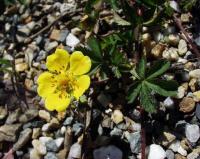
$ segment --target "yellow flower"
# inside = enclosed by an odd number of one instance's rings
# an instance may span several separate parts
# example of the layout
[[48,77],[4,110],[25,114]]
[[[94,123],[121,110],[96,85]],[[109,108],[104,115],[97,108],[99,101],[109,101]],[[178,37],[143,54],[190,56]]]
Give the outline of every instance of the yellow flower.
[[56,49],[55,53],[47,57],[46,66],[49,71],[42,73],[39,77],[37,81],[38,85],[38,89],[37,89],[39,96],[41,96],[45,101],[45,107],[49,110],[51,111],[56,110],[59,112],[64,111],[69,105],[71,101],[74,97],[77,101],[81,95],[82,96],[85,91],[89,88],[90,84],[90,78],[88,75],[84,75],[90,70],[91,66],[91,61],[89,57],[82,54],[82,52],[78,51],[73,52],[71,55],[66,51],[62,49]]

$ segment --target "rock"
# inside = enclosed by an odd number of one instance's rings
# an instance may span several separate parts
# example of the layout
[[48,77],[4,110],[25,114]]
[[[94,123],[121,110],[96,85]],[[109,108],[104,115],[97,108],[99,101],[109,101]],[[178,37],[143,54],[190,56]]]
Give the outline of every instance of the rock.
[[68,159],[79,158],[81,158],[81,145],[78,143],[76,143],[72,145],[69,152]]
[[71,29],[71,33],[74,35],[80,35],[80,34],[82,30],[80,28],[76,27]]
[[21,26],[18,25],[18,31],[19,33],[25,35],[23,36],[28,36],[29,35],[31,30],[25,25]]
[[117,124],[121,123],[124,119],[124,117],[121,111],[119,110],[114,110],[114,112],[112,114],[111,118],[114,123]]
[[197,118],[200,120],[200,104],[198,103],[196,107],[195,113]]
[[97,96],[98,103],[99,102],[102,106],[107,107],[108,106],[111,100],[111,97],[106,95],[102,92]]
[[24,130],[20,133],[20,135],[18,141],[14,144],[13,149],[15,151],[16,151],[22,148],[28,143],[31,138],[32,133],[32,129],[28,128]]
[[198,141],[200,137],[200,130],[198,125],[192,124],[187,124],[185,130],[186,138],[192,143],[194,143]]
[[64,138],[63,137],[59,137],[61,138],[58,138],[54,140],[56,144],[56,145],[58,148],[59,149],[60,149],[64,142]]
[[199,154],[195,152],[193,152],[187,155],[187,159],[197,159],[199,156]]
[[37,150],[33,149],[30,151],[30,159],[42,159],[42,157],[38,152]]
[[39,141],[44,145],[46,145],[47,142],[53,140],[53,138],[49,137],[48,137],[43,136],[39,138]]
[[28,69],[28,64],[26,63],[18,63],[20,64],[16,64],[15,67],[16,72],[23,72]]
[[54,140],[51,140],[47,141],[45,145],[46,145],[46,147],[47,151],[56,152],[58,151],[58,148]]
[[167,159],[174,159],[175,156],[173,151],[168,149],[167,151],[166,149],[166,155]]
[[0,127],[0,142],[5,141],[12,142],[16,141],[16,135],[18,132],[21,126],[21,124],[12,124],[8,125],[6,124]]
[[164,159],[166,157],[166,153],[163,148],[159,145],[153,144],[152,145],[151,143],[150,148],[148,156],[148,159]]
[[6,117],[8,113],[6,109],[4,108],[2,107],[4,106],[0,106],[0,120],[4,119]]
[[200,102],[200,91],[197,91],[192,93],[194,98],[195,102]]
[[40,135],[41,128],[33,128],[32,139],[37,139]]
[[66,131],[66,127],[64,126],[62,126],[60,130],[60,132],[63,136],[64,135]]
[[184,56],[188,50],[186,41],[182,39],[179,41],[178,48],[178,52],[180,56]]
[[122,131],[121,129],[115,127],[110,133],[111,136],[121,136],[123,132]]
[[58,42],[56,41],[52,41],[54,42],[46,42],[44,48],[46,49],[44,50],[48,52],[54,49],[58,46]]
[[51,33],[49,38],[52,40],[54,40],[58,41],[60,36],[60,30],[54,29],[53,30]]
[[66,39],[66,45],[72,47],[73,48],[77,46],[80,42],[80,40],[75,36],[71,33],[69,33]]
[[77,7],[77,5],[75,1],[71,0],[72,1],[65,1],[68,3],[62,3],[60,7],[60,13],[67,12],[72,13],[70,12],[75,12],[75,11]]
[[163,132],[163,136],[162,143],[163,146],[167,146],[168,145],[176,139],[176,136],[174,135],[169,132]]
[[176,61],[179,59],[178,50],[176,48],[170,47],[172,48],[166,49],[164,50],[162,54],[162,57],[171,61]]
[[64,120],[63,125],[67,126],[72,124],[73,120],[73,119],[72,115],[71,117],[67,117],[65,121]]
[[157,44],[151,51],[151,55],[152,55],[157,58],[162,56],[162,52],[164,51],[165,47],[163,44]]
[[177,46],[180,40],[179,36],[178,35],[170,34],[168,37],[168,42],[170,45]]
[[178,140],[173,141],[170,145],[169,148],[170,149],[174,152],[177,152],[179,148],[181,145],[180,146],[180,141]]
[[45,155],[47,152],[47,150],[44,144],[38,140],[34,139],[32,142],[32,144],[35,150],[37,150],[38,154],[43,155]]
[[39,112],[39,116],[40,118],[45,120],[45,121],[49,122],[51,119],[50,113],[44,110],[40,110]]
[[179,154],[176,154],[175,157],[175,159],[185,159],[187,158]]
[[179,86],[178,89],[177,97],[178,99],[182,99],[184,96],[187,90],[184,86]]
[[187,23],[190,22],[190,15],[188,13],[185,13],[181,14],[181,20],[183,23]]
[[6,124],[12,124],[18,121],[18,119],[21,114],[21,110],[20,109],[16,109],[15,111],[10,114],[9,115],[6,120]]
[[191,112],[195,107],[195,102],[193,98],[189,97],[184,97],[182,101],[180,102],[179,106],[179,110],[185,113]]
[[121,150],[120,149],[113,145],[108,145],[110,146],[103,147],[97,148],[99,149],[94,150],[93,155],[94,159],[107,159],[109,156],[109,159],[122,159],[123,154]]
[[73,123],[72,130],[74,132],[75,136],[77,136],[82,132],[84,125],[80,123],[75,123],[74,125]]
[[60,42],[64,42],[65,41],[68,34],[69,34],[69,30],[67,29],[63,29],[65,30],[61,30],[59,40]]
[[44,159],[58,159],[55,153],[51,152],[48,152],[44,157]]
[[38,116],[38,110],[36,109],[28,109],[24,114],[20,116],[19,121],[22,123],[27,123],[27,122],[32,120]]
[[177,152],[183,156],[187,156],[187,151],[185,149],[184,150],[182,146],[180,146],[177,151]]
[[170,109],[174,107],[174,102],[171,97],[167,97],[164,101],[163,103],[165,107]]
[[189,86],[192,92],[196,91],[197,83],[197,79],[196,78],[192,78],[189,83]]
[[138,154],[141,150],[141,137],[140,132],[136,132],[128,134],[131,136],[127,137],[127,138],[130,144],[130,146],[132,153],[134,153]]
[[163,38],[164,37],[162,33],[158,31],[157,33],[156,31],[153,35],[154,40],[157,42],[161,41]]
[[169,3],[170,7],[174,9],[176,12],[180,12],[180,8],[178,3],[174,0],[173,0],[169,1]]
[[200,79],[200,69],[196,69],[194,70],[193,70],[189,72],[189,76],[192,78]]

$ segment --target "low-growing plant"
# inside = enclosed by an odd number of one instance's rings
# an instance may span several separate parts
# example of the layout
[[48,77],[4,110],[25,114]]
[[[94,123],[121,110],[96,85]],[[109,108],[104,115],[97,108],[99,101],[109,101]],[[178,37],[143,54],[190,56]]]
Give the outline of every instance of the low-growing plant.
[[139,95],[139,100],[141,105],[146,111],[151,113],[156,112],[156,108],[157,102],[155,96],[155,94],[159,94],[159,95],[168,97],[169,96],[176,96],[177,92],[178,85],[176,81],[172,80],[168,80],[162,79],[159,77],[168,70],[170,66],[170,62],[169,61],[161,60],[155,62],[151,67],[147,68],[147,63],[145,58],[143,57],[140,61],[136,68],[132,70],[132,74],[135,79],[128,92],[128,102],[132,104]]

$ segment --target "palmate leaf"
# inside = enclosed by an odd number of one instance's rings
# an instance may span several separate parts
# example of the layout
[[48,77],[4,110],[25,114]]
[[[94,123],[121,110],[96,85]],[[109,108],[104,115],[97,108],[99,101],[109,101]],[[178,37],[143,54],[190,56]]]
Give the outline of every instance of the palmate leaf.
[[156,84],[158,83],[154,84],[156,83],[152,83],[145,81],[146,85],[152,90],[161,95],[164,96],[168,97],[169,96],[176,96],[177,92],[178,91],[168,90],[164,89],[161,84],[159,85]]
[[129,88],[128,93],[128,98],[127,96],[128,102],[129,104],[134,102],[137,96],[138,96],[141,89],[141,86],[143,85],[139,84],[137,83],[139,82],[136,83]]
[[151,67],[148,71],[147,74],[147,78],[148,80],[151,79],[155,78],[161,75],[168,70],[170,66],[170,62],[165,60],[158,60],[160,61],[156,61]]
[[146,64],[146,58],[144,57],[142,57],[137,67],[136,66],[136,71],[140,78],[143,79],[145,78]]
[[150,112],[148,113],[152,113],[156,112],[156,108],[157,102],[155,98],[151,93],[152,93],[152,91],[145,83],[144,81],[141,86],[140,97],[140,102],[145,111]]

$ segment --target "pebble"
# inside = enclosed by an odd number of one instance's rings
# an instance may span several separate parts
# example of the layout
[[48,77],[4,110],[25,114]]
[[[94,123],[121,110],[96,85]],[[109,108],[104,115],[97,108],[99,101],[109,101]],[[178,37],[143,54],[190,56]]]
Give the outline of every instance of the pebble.
[[169,132],[163,132],[162,145],[165,146],[166,146],[173,142],[176,138],[176,136]]
[[45,51],[47,51],[48,52],[52,50],[58,46],[58,42],[56,41],[52,41],[54,42],[49,42],[45,43],[45,47],[44,45]]
[[20,133],[20,135],[18,141],[14,144],[13,149],[15,151],[16,151],[22,148],[28,143],[31,138],[32,133],[32,129],[28,128],[24,130]]
[[4,119],[7,115],[8,113],[6,109],[2,106],[0,106],[0,120]]
[[187,139],[192,143],[194,143],[198,141],[200,137],[200,130],[198,125],[192,124],[187,124],[185,130],[185,134]]
[[40,118],[45,120],[45,121],[49,122],[51,119],[50,113],[44,110],[40,110],[39,112],[39,116]]
[[30,159],[42,159],[41,155],[40,155],[36,149],[32,149],[31,151],[30,149]]
[[198,119],[200,120],[200,106],[199,102],[196,106],[195,114]]
[[0,128],[0,142],[5,141],[12,142],[16,141],[17,137],[16,139],[16,134],[17,134],[21,126],[21,124],[8,124],[10,125],[4,124],[6,125],[2,125]]
[[33,128],[32,139],[37,139],[40,135],[41,128]]
[[64,138],[63,137],[59,137],[61,138],[58,138],[54,140],[56,144],[56,145],[58,148],[59,149],[60,149],[64,142]]
[[174,159],[175,156],[173,151],[168,149],[167,151],[166,149],[166,155],[167,159]]
[[18,119],[21,114],[21,110],[20,109],[16,109],[15,111],[10,113],[7,118],[6,120],[6,124],[12,124],[16,122],[17,120],[18,122]]
[[28,109],[26,112],[19,117],[19,121],[22,123],[27,123],[27,122],[32,120],[38,116],[38,110],[36,109]]
[[129,138],[130,146],[132,153],[134,153],[138,154],[141,150],[141,137],[140,132],[136,132],[128,134],[131,135],[127,138]]
[[65,121],[64,120],[63,125],[67,126],[72,124],[73,120],[73,117],[71,116],[69,117],[67,117]]
[[124,119],[124,117],[121,111],[119,110],[114,110],[114,112],[112,114],[111,118],[114,123],[117,124],[121,123]]
[[189,97],[184,97],[180,103],[179,104],[179,110],[185,113],[191,112],[195,107],[195,102],[193,98]]
[[15,67],[16,72],[23,72],[28,69],[28,64],[26,63],[18,63],[20,64],[16,64]]
[[164,159],[166,157],[166,153],[163,148],[159,145],[153,144],[152,145],[151,143],[150,148],[148,156],[148,159]]
[[47,152],[47,150],[45,146],[41,141],[34,139],[32,142],[32,144],[34,148],[38,153],[38,154],[43,155],[45,155]]
[[187,158],[179,154],[176,154],[175,157],[175,159],[187,159]]
[[79,158],[81,158],[81,145],[78,143],[74,143],[71,147],[69,152],[68,159]]
[[75,136],[77,136],[82,132],[84,125],[80,123],[75,123],[74,125],[73,123],[72,130],[74,132]]
[[109,159],[122,159],[123,155],[122,151],[117,147],[113,145],[108,145],[110,146],[103,147],[97,148],[99,149],[94,150],[93,155],[94,159],[107,159],[109,156]]
[[71,33],[69,33],[66,39],[66,45],[70,46],[71,48],[72,46],[72,49],[77,46],[80,42],[80,40],[75,36]]
[[186,41],[182,39],[179,41],[178,48],[178,52],[180,56],[184,56],[188,50]]
[[122,131],[121,129],[115,127],[110,133],[111,136],[121,136],[123,132]]
[[170,45],[177,46],[180,40],[179,36],[178,35],[170,34],[168,37],[168,42]]
[[164,101],[163,103],[165,107],[170,109],[174,107],[174,102],[172,98],[171,97],[167,97]]
[[189,76],[192,78],[195,78],[200,79],[200,69],[197,69],[193,70],[189,72]]
[[154,47],[153,48],[151,51],[151,55],[152,55],[157,58],[157,57],[161,57],[162,55],[163,50],[164,52],[165,46],[162,44],[158,44]]
[[51,152],[48,152],[44,157],[44,159],[58,159],[55,153]]
[[178,89],[177,96],[175,96],[179,99],[182,99],[185,95],[186,91],[186,88],[183,86],[179,86]]
[[180,8],[178,3],[174,0],[173,0],[169,1],[169,3],[170,7],[174,9],[175,11],[180,12]]
[[47,151],[56,152],[58,151],[58,148],[54,140],[50,140],[48,141],[47,141],[45,145],[47,150]]
[[173,141],[169,146],[169,150],[170,148],[173,152],[177,152],[179,148],[181,145],[179,140],[177,140]]
[[199,154],[195,152],[191,152],[191,153],[187,155],[187,159],[197,159],[199,156]]

